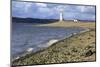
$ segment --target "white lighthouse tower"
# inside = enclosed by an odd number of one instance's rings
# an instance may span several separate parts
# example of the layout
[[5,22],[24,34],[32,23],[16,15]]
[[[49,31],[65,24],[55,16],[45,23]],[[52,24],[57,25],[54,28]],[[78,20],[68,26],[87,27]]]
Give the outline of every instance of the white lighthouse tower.
[[63,10],[61,8],[60,11],[59,21],[63,21]]

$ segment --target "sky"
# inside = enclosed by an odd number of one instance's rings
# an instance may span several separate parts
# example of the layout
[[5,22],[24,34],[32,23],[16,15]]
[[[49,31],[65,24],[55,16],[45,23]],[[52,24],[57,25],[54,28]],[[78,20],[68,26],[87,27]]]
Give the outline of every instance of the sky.
[[59,19],[59,16],[60,10],[63,10],[63,18],[66,20],[71,20],[75,19],[84,20],[90,20],[95,21],[95,14],[96,10],[95,12],[95,6],[91,6],[81,5],[73,5],[69,4],[71,5],[66,4],[62,4],[48,3],[43,3],[29,2],[24,2],[16,1],[12,1],[12,15],[13,17],[28,18],[34,18],[49,19]]

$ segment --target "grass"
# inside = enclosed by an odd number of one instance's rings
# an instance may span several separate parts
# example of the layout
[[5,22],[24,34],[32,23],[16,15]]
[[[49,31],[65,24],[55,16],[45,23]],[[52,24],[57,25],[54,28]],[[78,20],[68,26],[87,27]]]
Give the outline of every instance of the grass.
[[80,22],[82,21],[77,22],[69,21],[71,22],[67,21],[63,21],[61,22],[57,22],[46,24],[39,24],[36,26],[41,26],[54,27],[77,27],[90,28],[95,28],[95,22]]

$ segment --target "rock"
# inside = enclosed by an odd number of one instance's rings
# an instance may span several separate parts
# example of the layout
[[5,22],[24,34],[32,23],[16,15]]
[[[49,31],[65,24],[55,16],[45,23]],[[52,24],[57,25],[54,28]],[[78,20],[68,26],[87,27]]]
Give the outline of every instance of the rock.
[[14,59],[19,59],[21,57],[18,56]]
[[86,57],[90,56],[94,53],[90,50],[89,50],[85,52],[84,55]]
[[29,52],[32,52],[33,48],[29,48],[25,51]]
[[49,46],[53,44],[54,43],[58,42],[58,40],[54,39],[50,40],[47,44]]

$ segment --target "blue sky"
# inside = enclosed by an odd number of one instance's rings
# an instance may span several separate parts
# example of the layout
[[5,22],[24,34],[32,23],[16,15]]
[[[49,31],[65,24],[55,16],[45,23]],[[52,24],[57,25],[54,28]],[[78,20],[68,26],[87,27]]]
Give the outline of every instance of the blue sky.
[[16,1],[12,1],[12,16],[14,17],[29,18],[38,18],[45,19],[43,18],[50,19],[59,19],[59,10],[62,9],[63,11],[63,15],[64,19],[69,20],[77,19],[82,20],[94,20],[95,22],[95,6],[91,6],[79,5],[69,5],[65,4],[67,5],[61,4],[57,4],[43,3],[24,2]]

